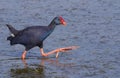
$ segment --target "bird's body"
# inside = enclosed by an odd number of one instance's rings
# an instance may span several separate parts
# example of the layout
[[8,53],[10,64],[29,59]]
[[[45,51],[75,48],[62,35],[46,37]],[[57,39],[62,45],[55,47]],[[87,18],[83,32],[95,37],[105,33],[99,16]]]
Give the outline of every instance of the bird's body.
[[[10,36],[6,39],[10,40],[10,44],[12,45],[17,44],[21,44],[25,46],[25,50],[27,51],[32,48],[36,46],[40,47],[41,49],[43,47],[43,43],[44,39],[46,39],[53,31],[57,24],[59,24],[57,25],[61,24],[58,20],[61,20],[57,17],[56,16],[48,26],[31,26],[26,28],[22,30],[17,30],[10,25],[7,24],[7,27],[10,29],[11,33],[15,36]],[[61,16],[60,18],[63,20]],[[57,19],[57,22],[54,21],[56,21]]]
[[8,41],[9,39],[11,41],[11,45],[17,44],[21,44],[25,46],[26,48],[26,50],[28,50],[36,46],[42,47],[42,46],[44,39],[45,39],[51,34],[54,29],[55,28],[50,29],[50,27],[46,26],[31,26],[33,27],[28,27],[22,30],[18,31],[18,32],[14,37],[12,36],[8,37]]

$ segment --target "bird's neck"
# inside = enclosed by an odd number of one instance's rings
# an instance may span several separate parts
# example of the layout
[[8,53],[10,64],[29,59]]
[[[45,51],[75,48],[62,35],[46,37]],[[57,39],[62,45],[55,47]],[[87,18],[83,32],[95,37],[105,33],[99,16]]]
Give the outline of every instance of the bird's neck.
[[57,26],[56,25],[54,21],[54,18],[48,26],[51,30],[55,30],[53,29]]
[[42,40],[46,39],[53,31],[56,25],[53,20],[48,26],[48,30],[47,33],[45,33],[42,37],[44,38]]

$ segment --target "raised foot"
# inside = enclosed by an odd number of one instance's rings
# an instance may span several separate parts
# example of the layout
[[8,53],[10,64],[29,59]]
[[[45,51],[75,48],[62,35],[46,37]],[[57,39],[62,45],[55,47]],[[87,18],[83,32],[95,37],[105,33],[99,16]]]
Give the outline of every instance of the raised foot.
[[58,58],[59,52],[66,52],[70,50],[74,50],[80,47],[78,46],[71,46],[67,47],[61,48],[56,49],[57,54],[56,52],[56,58]]
[[44,56],[45,57],[50,55],[56,53],[56,58],[58,58],[59,52],[66,52],[70,50],[73,50],[79,48],[79,46],[68,46],[70,47],[59,48],[51,51],[47,53],[42,52],[42,56]]

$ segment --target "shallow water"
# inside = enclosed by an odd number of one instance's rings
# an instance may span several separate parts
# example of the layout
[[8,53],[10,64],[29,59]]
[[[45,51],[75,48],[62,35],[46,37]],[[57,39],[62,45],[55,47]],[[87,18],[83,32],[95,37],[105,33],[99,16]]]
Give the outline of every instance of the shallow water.
[[[63,0],[51,0],[53,1],[47,0],[1,0],[0,3],[0,47],[0,78],[40,78],[38,77],[47,78],[116,78],[120,77],[120,23],[120,4],[119,6],[120,1],[118,0]],[[47,52],[60,47],[64,47],[73,45],[77,45],[81,47],[77,50],[73,50],[67,53],[61,53],[59,58],[57,60],[54,55],[47,58],[42,58],[39,51],[39,48],[34,48],[30,50],[27,54],[27,58],[24,62],[20,59],[22,52],[24,49],[24,47],[20,45],[12,46],[9,45],[9,41],[6,40],[6,37],[10,35],[10,33],[5,24],[9,24],[13,25],[16,29],[22,29],[28,26],[37,25],[45,25],[47,26],[54,17],[60,15],[65,19],[67,23],[67,27],[60,26],[56,27],[55,31],[44,41],[44,48],[46,52]]]

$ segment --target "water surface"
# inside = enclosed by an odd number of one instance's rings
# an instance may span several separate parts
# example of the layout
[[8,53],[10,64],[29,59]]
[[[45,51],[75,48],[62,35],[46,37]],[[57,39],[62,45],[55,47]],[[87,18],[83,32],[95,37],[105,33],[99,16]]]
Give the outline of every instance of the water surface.
[[[35,78],[40,78],[38,77],[47,78],[116,78],[120,77],[120,22],[120,4],[119,6],[120,1],[118,0],[51,0],[53,1],[47,0],[1,0],[0,3],[0,47],[0,78]],[[45,25],[47,26],[54,17],[60,15],[65,19],[67,23],[67,27],[59,26],[55,29],[55,30],[44,42],[44,48],[46,52],[47,52],[60,47],[64,47],[73,45],[77,45],[81,47],[77,50],[73,50],[67,53],[61,53],[59,58],[57,60],[54,55],[47,58],[42,58],[39,51],[39,48],[34,48],[30,50],[27,54],[27,58],[24,63],[20,58],[22,53],[24,49],[24,47],[20,45],[12,46],[9,45],[9,41],[6,40],[6,37],[10,35],[10,33],[5,24],[9,24],[13,25],[16,29],[22,29],[28,26],[39,25]]]

